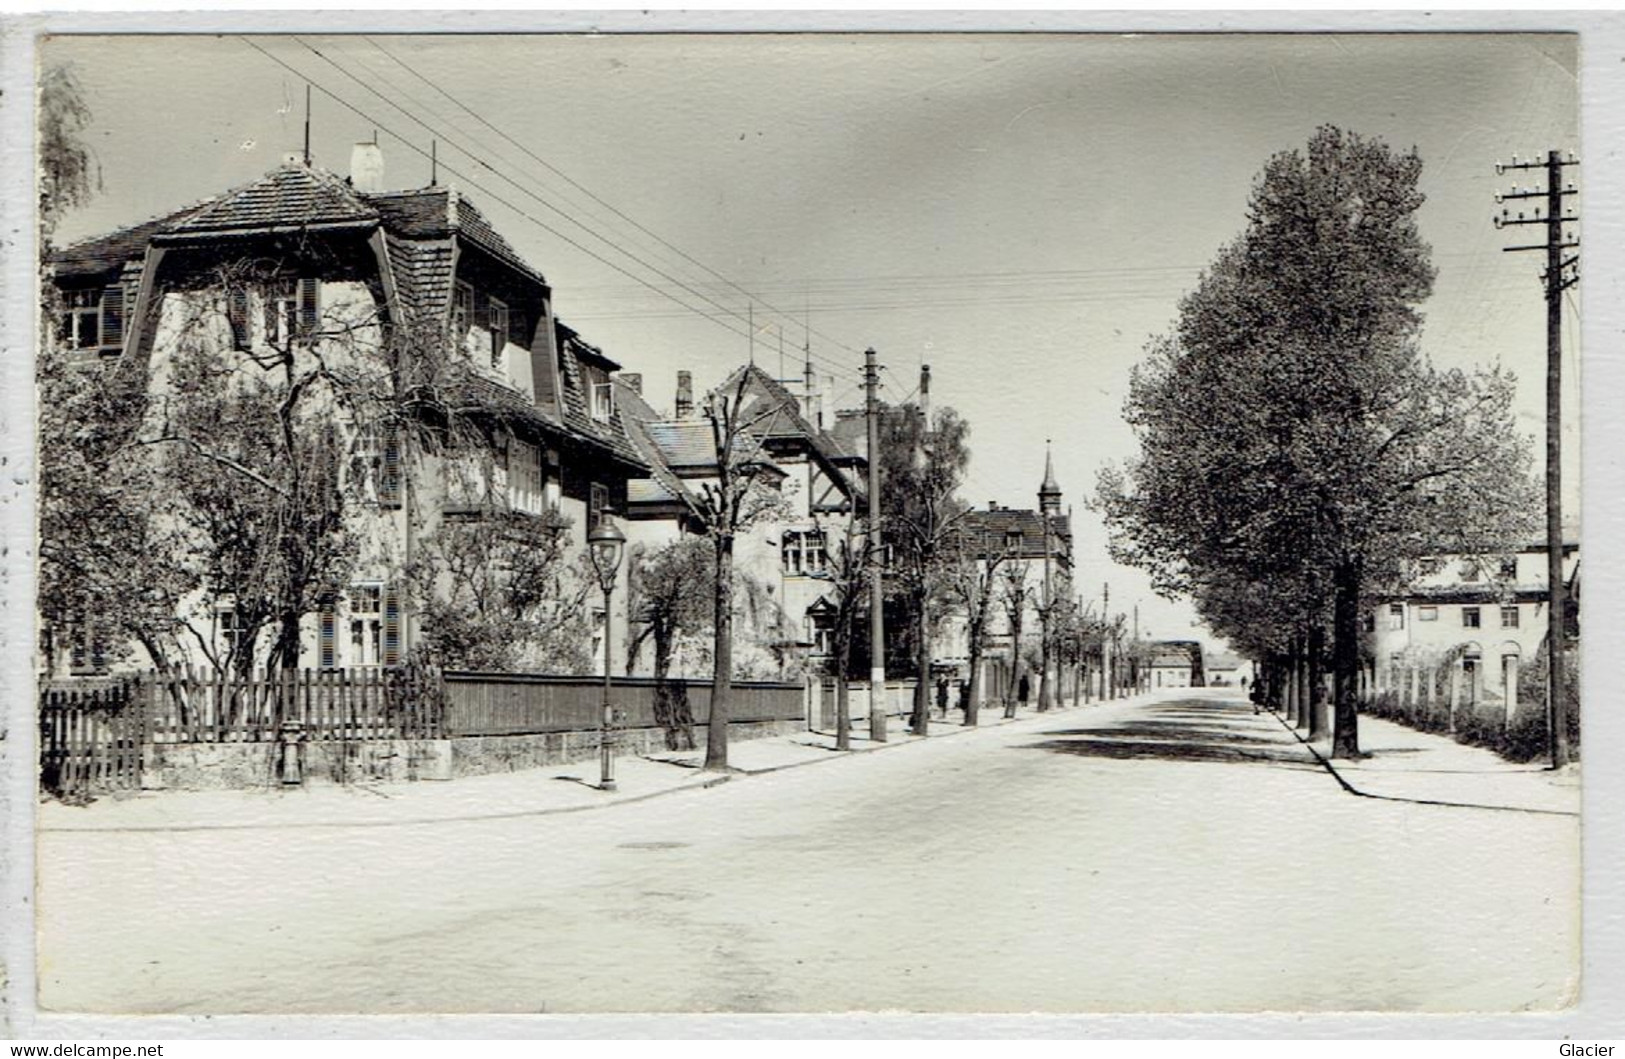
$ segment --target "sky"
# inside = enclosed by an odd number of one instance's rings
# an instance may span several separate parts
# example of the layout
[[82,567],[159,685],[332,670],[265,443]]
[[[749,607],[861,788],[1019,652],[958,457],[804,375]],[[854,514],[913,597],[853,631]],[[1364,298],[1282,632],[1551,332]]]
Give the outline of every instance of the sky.
[[[1113,612],[1139,607],[1141,631],[1162,639],[1205,638],[1188,603],[1155,598],[1143,573],[1110,563],[1100,518],[1083,506],[1101,467],[1133,456],[1137,442],[1120,415],[1131,369],[1222,245],[1242,231],[1251,183],[1272,153],[1301,146],[1325,122],[1419,151],[1424,165],[1419,223],[1439,271],[1422,336],[1423,351],[1443,366],[1503,365],[1519,377],[1518,428],[1533,437],[1543,429],[1545,335],[1538,255],[1501,252],[1535,229],[1495,230],[1493,196],[1520,176],[1495,174],[1494,163],[1558,148],[1580,150],[1575,38],[1563,35],[651,35],[636,36],[54,37],[42,46],[43,63],[72,62],[87,93],[102,192],[58,230],[63,242],[139,221],[253,180],[302,147],[306,84],[311,85],[314,164],[347,173],[351,144],[378,136],[390,187],[429,184],[431,140],[442,180],[464,191],[553,286],[557,314],[643,380],[655,407],[669,406],[678,369],[690,369],[702,391],[747,357],[798,378],[805,341],[837,407],[860,407],[862,350],[876,348],[889,401],[912,396],[922,363],[932,365],[932,398],[969,419],[973,454],[965,500],[1035,507],[1047,440],[1074,520],[1079,590],[1094,600],[1109,581]],[[1578,300],[1565,304],[1566,508],[1578,510]]]

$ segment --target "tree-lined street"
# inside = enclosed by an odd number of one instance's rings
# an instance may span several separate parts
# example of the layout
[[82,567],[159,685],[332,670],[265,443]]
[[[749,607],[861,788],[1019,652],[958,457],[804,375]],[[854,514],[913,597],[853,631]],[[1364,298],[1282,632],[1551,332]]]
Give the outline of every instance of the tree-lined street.
[[[1576,964],[1578,819],[1570,815],[1483,810],[1358,797],[1346,793],[1275,717],[1220,691],[1195,690],[1059,712],[1033,720],[584,813],[394,826],[42,833],[40,841],[41,1003],[46,1009],[156,1012],[541,1011],[1033,1011],[1539,1009],[1565,1004]],[[874,826],[924,814],[931,827]]]

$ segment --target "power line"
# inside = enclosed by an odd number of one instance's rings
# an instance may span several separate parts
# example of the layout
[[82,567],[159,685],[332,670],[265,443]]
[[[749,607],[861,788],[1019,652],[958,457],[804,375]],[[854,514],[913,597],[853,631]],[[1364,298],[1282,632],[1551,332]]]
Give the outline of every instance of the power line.
[[[365,82],[301,37],[293,36],[296,42],[432,135],[442,137],[476,163],[586,233],[686,292],[736,318],[740,318],[740,314],[673,276],[597,231],[499,170],[462,142],[437,130]],[[326,87],[311,80],[327,94],[344,105],[350,106]]]
[[[747,331],[730,325],[723,320],[701,310],[668,291],[647,280],[571,237],[527,210],[488,188],[483,188],[484,193],[497,202],[574,248],[625,276],[642,286],[703,317],[739,336],[748,337]],[[422,157],[432,159],[432,155],[389,126],[369,115],[320,82],[303,73],[296,68],[246,37],[238,36],[242,41],[275,63],[319,89],[329,98],[376,128],[385,132]],[[451,174],[479,187],[477,180],[445,163],[439,163]],[[703,300],[715,305],[727,315],[738,318],[737,312],[701,296]],[[464,151],[475,161],[485,164],[471,152]],[[507,181],[524,192],[523,187],[512,181]],[[532,194],[537,200],[554,207]],[[428,129],[432,134],[436,130]],[[495,169],[486,164],[495,173]],[[593,233],[596,238],[603,238]],[[627,254],[635,259],[635,255]]]
[[[437,83],[370,37],[365,37],[368,43],[507,142],[594,201],[674,253],[725,283],[735,291],[759,302],[781,317],[793,318],[792,314],[778,308],[764,298],[745,289],[716,270],[695,258],[599,196],[522,143],[494,125],[479,113],[460,101]],[[859,350],[810,327],[810,332],[853,354],[858,354]]]

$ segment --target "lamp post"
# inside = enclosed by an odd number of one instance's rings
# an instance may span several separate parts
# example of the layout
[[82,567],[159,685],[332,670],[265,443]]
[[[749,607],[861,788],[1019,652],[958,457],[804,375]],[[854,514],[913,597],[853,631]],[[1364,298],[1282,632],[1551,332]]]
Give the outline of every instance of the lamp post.
[[603,697],[600,739],[601,775],[600,790],[611,791],[615,789],[611,736],[613,713],[611,698],[612,644],[611,634],[612,622],[611,604],[613,591],[626,540],[625,536],[614,524],[606,509],[587,537],[590,558],[604,594],[604,650]]

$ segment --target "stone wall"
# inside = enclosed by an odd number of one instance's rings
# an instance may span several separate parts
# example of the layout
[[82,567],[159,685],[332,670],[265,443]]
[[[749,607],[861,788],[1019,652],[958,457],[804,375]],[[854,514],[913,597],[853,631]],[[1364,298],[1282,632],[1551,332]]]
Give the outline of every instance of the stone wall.
[[[281,785],[283,778],[282,745],[272,742],[149,744],[143,755],[141,787],[148,790],[241,789]],[[451,779],[453,754],[450,740],[373,740],[333,742],[307,742],[296,745],[296,762],[303,781],[308,783],[387,782]]]

